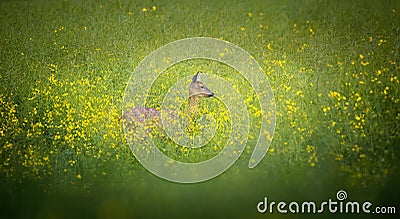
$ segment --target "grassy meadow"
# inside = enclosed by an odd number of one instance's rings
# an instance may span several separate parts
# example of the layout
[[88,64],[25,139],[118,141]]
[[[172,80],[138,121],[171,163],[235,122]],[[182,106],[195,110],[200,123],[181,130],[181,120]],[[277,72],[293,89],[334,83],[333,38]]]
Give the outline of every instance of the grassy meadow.
[[[275,201],[325,201],[330,198],[335,199],[337,190],[346,190],[349,200],[370,201],[377,206],[395,206],[400,212],[400,88],[400,1],[312,1],[275,1],[154,1],[102,0],[22,1],[0,0],[0,218],[263,218],[271,215],[257,213],[256,205],[266,197]],[[151,52],[168,43],[189,37],[211,37],[226,40],[244,49],[254,57],[263,69],[273,90],[276,104],[276,127],[271,146],[263,160],[256,168],[249,170],[247,165],[259,131],[259,101],[253,94],[250,84],[231,68],[215,61],[205,60],[187,60],[173,66],[160,76],[151,91],[149,101],[152,107],[159,107],[163,96],[175,82],[200,70],[223,78],[233,84],[245,101],[251,122],[247,145],[239,160],[223,174],[209,181],[193,184],[179,184],[160,179],[149,172],[135,159],[125,138],[121,118],[125,89],[135,67]],[[231,126],[224,103],[214,98],[200,101],[199,110],[216,116],[217,132],[210,145],[202,150],[181,149],[163,138],[157,138],[157,145],[165,154],[185,162],[203,161],[217,154],[226,140]],[[273,213],[274,218],[310,218],[312,214],[285,214]],[[372,214],[345,214],[346,217],[377,217]],[[326,217],[341,217],[344,215],[325,213]]]

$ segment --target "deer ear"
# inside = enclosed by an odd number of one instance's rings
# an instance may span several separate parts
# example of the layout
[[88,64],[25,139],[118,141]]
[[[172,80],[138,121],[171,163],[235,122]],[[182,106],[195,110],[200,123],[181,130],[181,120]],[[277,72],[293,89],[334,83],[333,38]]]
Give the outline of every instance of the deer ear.
[[192,79],[192,83],[194,83],[200,81],[200,76],[202,72],[200,70]]

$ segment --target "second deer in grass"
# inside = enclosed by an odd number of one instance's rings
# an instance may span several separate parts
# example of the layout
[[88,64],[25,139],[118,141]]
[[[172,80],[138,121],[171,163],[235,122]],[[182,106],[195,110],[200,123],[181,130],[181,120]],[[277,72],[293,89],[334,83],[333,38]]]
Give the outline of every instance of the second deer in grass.
[[[155,123],[154,126],[160,126],[161,112],[155,108],[139,107],[135,107],[135,108],[128,110],[123,113],[123,118],[127,128],[136,129],[139,125]],[[213,97],[214,93],[209,89],[200,81],[200,77],[202,72],[198,72],[197,74],[193,76],[192,81],[190,84],[189,90],[188,111],[189,122],[193,122],[193,117],[198,105],[199,98],[205,97],[206,98]],[[179,115],[179,112],[169,111],[165,114],[173,119]]]

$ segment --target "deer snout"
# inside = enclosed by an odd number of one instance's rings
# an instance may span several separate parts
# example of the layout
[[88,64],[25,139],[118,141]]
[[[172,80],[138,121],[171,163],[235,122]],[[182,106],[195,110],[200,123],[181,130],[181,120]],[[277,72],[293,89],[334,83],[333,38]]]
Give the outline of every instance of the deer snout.
[[211,93],[207,96],[209,97],[213,97],[214,95],[214,93]]

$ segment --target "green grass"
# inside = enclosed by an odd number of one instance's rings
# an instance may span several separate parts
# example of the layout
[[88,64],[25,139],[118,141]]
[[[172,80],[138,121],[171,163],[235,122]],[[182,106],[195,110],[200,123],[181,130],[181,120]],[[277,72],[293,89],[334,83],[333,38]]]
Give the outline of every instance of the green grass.
[[[400,78],[399,69],[400,3],[396,1],[228,1],[167,1],[88,1],[0,1],[0,139],[1,215],[14,218],[95,217],[144,218],[168,217],[175,218],[233,217],[237,218],[268,217],[257,213],[255,205],[266,196],[274,201],[311,200],[326,200],[334,197],[339,189],[346,190],[350,200],[369,200],[380,206],[396,206],[398,211],[400,157]],[[167,182],[149,173],[136,161],[125,140],[121,122],[121,111],[125,89],[131,74],[140,61],[157,48],[179,39],[198,36],[219,38],[234,43],[249,52],[259,63],[267,75],[275,96],[277,112],[277,125],[271,148],[258,167],[250,170],[246,167],[256,139],[258,119],[253,115],[249,141],[244,153],[230,169],[215,179],[198,184],[186,185]],[[154,107],[159,107],[160,99],[177,80],[201,70],[220,76],[235,84],[244,99],[252,95],[249,84],[228,67],[216,62],[200,60],[191,60],[174,65],[158,79],[150,101]],[[221,103],[208,99],[200,102],[200,109],[218,114]],[[216,152],[211,147],[204,150],[205,154],[194,152],[187,161],[211,156]],[[246,103],[251,115],[256,114],[260,104],[255,99]],[[165,144],[159,138],[160,148],[170,148],[170,156],[179,156],[173,145]],[[277,214],[273,216],[294,218],[313,216],[300,214]],[[224,141],[225,123],[221,123],[221,131],[214,141]],[[327,214],[327,218],[344,215]]]

